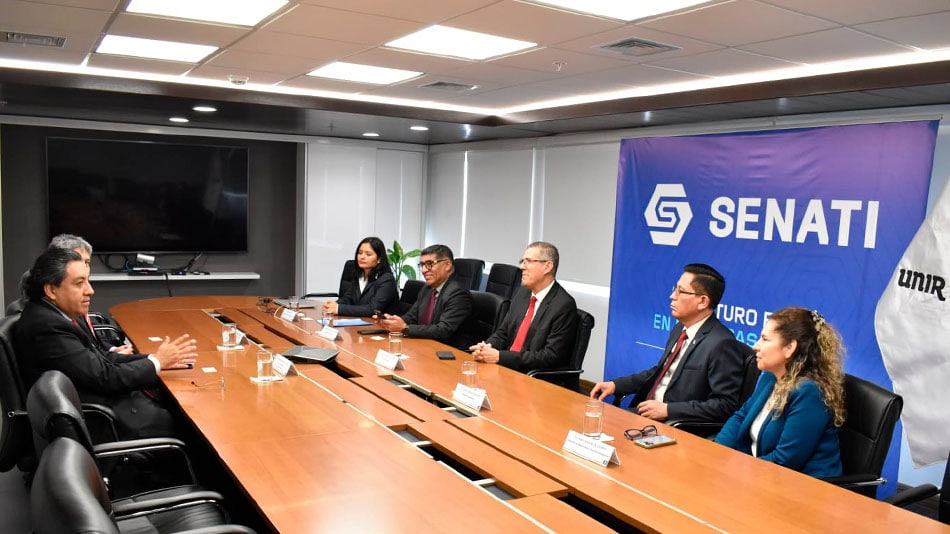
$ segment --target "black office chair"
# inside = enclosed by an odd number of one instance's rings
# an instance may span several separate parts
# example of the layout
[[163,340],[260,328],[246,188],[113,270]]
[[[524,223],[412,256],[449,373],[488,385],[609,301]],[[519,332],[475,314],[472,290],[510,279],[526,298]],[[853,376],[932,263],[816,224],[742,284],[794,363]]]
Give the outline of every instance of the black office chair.
[[421,289],[425,286],[425,282],[420,280],[407,280],[404,285],[400,295],[400,299],[397,305],[397,310],[399,315],[405,314],[410,309],[417,299]]
[[473,302],[472,316],[474,317],[474,327],[473,337],[480,341],[487,339],[495,330],[500,322],[505,316],[511,302],[493,293],[476,291],[471,291]]
[[491,266],[486,284],[485,291],[496,294],[505,299],[510,299],[514,293],[521,285],[521,269],[513,265],[496,263]]
[[939,494],[937,517],[938,521],[946,524],[950,524],[950,460],[946,465],[941,488],[938,488],[932,484],[925,484],[904,489],[885,499],[883,501],[896,506],[903,507],[928,499]]
[[454,275],[462,287],[472,290],[479,290],[484,270],[484,261],[479,259],[463,258],[455,258],[454,263]]
[[[84,420],[78,393],[70,379],[59,371],[44,372],[29,391],[26,404],[33,435],[33,443],[37,457],[41,458],[48,444],[53,440],[60,437],[70,438],[80,444],[100,463],[100,467],[111,479],[110,493],[115,500],[134,496],[140,500],[148,491],[147,498],[166,497],[199,490],[191,463],[186,452],[184,443],[175,438],[154,438],[109,442],[94,444]],[[155,478],[143,482],[142,477],[136,476],[137,472],[149,470],[155,474]]]
[[347,260],[342,271],[338,292],[325,292],[307,293],[302,298],[336,298],[346,293],[353,284],[357,283],[356,272],[356,264],[355,260]]
[[220,507],[221,497],[218,493],[204,491],[156,500],[115,504],[110,501],[107,490],[95,462],[83,446],[68,438],[56,438],[47,448],[41,460],[32,484],[30,504],[32,525],[36,534],[106,533],[110,534],[151,532],[158,534],[191,532],[195,534],[228,533],[254,533],[251,529],[236,525],[228,525],[226,512]]
[[588,347],[591,332],[595,324],[594,316],[583,310],[577,308],[578,321],[574,345],[569,366],[561,369],[545,369],[528,371],[527,375],[547,381],[578,392],[580,376],[583,372],[582,366]]
[[21,313],[27,301],[26,288],[26,283],[30,275],[30,271],[28,268],[21,276],[19,284],[20,295],[19,298],[7,304],[5,311],[5,316]]
[[19,318],[19,314],[0,318],[0,471],[6,472],[19,465],[22,470],[29,472],[36,466],[32,451],[31,432],[26,410],[26,396],[10,341],[12,337],[12,330]]
[[824,480],[873,498],[876,496],[876,487],[887,482],[880,476],[896,424],[901,414],[903,403],[902,397],[873,383],[849,374],[845,378],[844,390],[845,396],[846,419],[839,431],[840,446],[843,475],[839,477],[829,477]]

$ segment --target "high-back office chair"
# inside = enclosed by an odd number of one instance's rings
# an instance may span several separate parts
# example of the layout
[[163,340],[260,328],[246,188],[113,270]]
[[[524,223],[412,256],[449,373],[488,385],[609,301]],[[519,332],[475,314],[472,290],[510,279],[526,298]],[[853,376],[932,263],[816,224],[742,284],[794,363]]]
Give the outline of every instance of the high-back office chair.
[[498,263],[494,263],[490,269],[485,291],[496,294],[505,299],[510,299],[514,293],[521,285],[521,271],[519,267],[513,265]]
[[595,324],[594,316],[583,310],[577,308],[578,322],[574,345],[568,367],[560,369],[552,369],[532,370],[527,372],[528,376],[535,377],[561,386],[574,391],[579,391],[579,378],[583,371],[582,366],[587,350],[592,330]]
[[6,472],[19,464],[22,470],[30,471],[36,465],[29,465],[32,457],[32,450],[30,426],[26,410],[26,396],[12,348],[13,329],[19,318],[19,314],[0,318],[0,471]]
[[303,296],[303,298],[336,297],[338,297],[346,293],[352,285],[356,283],[356,264],[355,260],[347,260],[344,265],[340,281],[338,292],[325,292],[309,293]]
[[479,290],[484,270],[484,261],[479,259],[463,258],[455,258],[454,263],[454,275],[462,287],[472,290]]
[[26,283],[30,274],[30,270],[26,270],[21,276],[19,284],[20,296],[15,300],[8,303],[5,309],[5,316],[21,313],[27,301],[26,290]]
[[499,323],[505,316],[509,308],[510,301],[492,293],[476,291],[471,291],[473,302],[472,316],[474,317],[475,321],[473,336],[478,340],[482,341],[490,337],[497,327]]
[[407,280],[404,285],[400,295],[400,299],[397,308],[400,315],[405,314],[410,309],[417,299],[421,289],[425,286],[425,282],[421,280]]
[[213,492],[200,492],[158,500],[116,504],[111,502],[105,485],[95,462],[83,446],[69,438],[56,438],[47,448],[41,460],[32,484],[30,504],[33,529],[38,534],[97,533],[181,533],[190,532],[206,534],[217,533],[254,533],[249,528],[227,524],[227,516],[219,506],[221,496]]
[[844,390],[845,396],[846,421],[839,431],[840,448],[843,473],[842,477],[831,477],[824,480],[870,497],[875,497],[877,486],[884,484],[886,480],[880,476],[896,423],[901,415],[903,403],[902,397],[873,383],[849,374],[845,376]]
[[946,524],[950,524],[950,461],[948,461],[943,477],[941,489],[931,484],[924,484],[902,490],[883,500],[895,506],[904,507],[932,497],[939,494],[937,517],[938,521]]

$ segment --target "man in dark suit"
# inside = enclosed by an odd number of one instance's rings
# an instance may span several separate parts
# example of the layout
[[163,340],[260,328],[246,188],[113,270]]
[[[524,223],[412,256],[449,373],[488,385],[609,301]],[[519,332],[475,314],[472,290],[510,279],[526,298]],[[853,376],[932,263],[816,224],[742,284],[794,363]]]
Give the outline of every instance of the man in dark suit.
[[136,354],[124,355],[102,350],[94,340],[83,318],[88,311],[91,297],[94,293],[89,282],[89,267],[77,252],[53,247],[47,250],[34,263],[27,285],[28,301],[17,325],[14,336],[15,350],[25,383],[31,386],[44,371],[53,369],[61,371],[71,379],[79,392],[82,401],[104,404],[116,411],[121,439],[166,436],[174,434],[171,416],[145,389],[158,385],[158,375],[161,370],[194,363],[196,342],[186,334],[172,341],[166,338],[153,355]]
[[743,363],[746,355],[752,353],[749,347],[737,341],[729,329],[720,323],[714,314],[725,288],[725,279],[712,267],[702,264],[689,264],[684,267],[684,272],[670,294],[672,315],[679,321],[672,329],[660,361],[653,367],[635,374],[596,384],[590,393],[592,398],[602,399],[611,394],[625,395],[636,392],[632,405],[641,416],[660,421],[671,419],[686,419],[717,422],[725,422],[738,407],[738,398],[743,377]]
[[473,300],[470,292],[459,284],[454,276],[454,256],[450,248],[444,245],[439,244],[426,247],[421,253],[419,267],[425,279],[426,287],[420,290],[417,300],[406,314],[399,316],[386,314],[380,321],[381,326],[391,332],[403,332],[407,337],[430,338],[463,350],[474,342],[472,318]]
[[555,280],[559,259],[557,248],[552,244],[544,242],[534,242],[527,247],[520,263],[522,274],[522,286],[514,295],[507,315],[493,334],[486,340],[470,347],[475,360],[484,363],[497,363],[516,370],[551,369],[565,366],[569,363],[576,335],[578,320],[575,300]]

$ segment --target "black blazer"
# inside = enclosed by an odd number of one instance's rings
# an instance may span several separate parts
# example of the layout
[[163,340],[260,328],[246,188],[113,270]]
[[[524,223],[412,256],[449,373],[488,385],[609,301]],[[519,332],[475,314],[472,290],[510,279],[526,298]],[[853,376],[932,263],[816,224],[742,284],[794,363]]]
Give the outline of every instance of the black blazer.
[[[743,378],[743,362],[751,350],[748,346],[736,340],[731,331],[719,322],[715,316],[710,316],[690,342],[681,361],[678,365],[664,396],[664,401],[667,405],[669,419],[686,419],[719,422],[724,422],[738,409],[738,399]],[[671,330],[662,358],[654,367],[625,377],[614,379],[617,396],[637,392],[631,407],[643,401],[659,375],[684,326],[678,322]]]
[[379,310],[385,313],[395,313],[398,300],[395,280],[391,272],[387,271],[381,274],[374,280],[370,280],[361,294],[358,280],[354,281],[350,287],[338,298],[338,315],[351,316],[367,317],[372,316],[375,310]]
[[500,364],[513,369],[524,371],[536,369],[550,369],[564,367],[569,364],[575,340],[578,320],[575,300],[555,281],[549,292],[535,311],[534,317],[526,336],[522,351],[514,352],[508,349],[512,344],[529,305],[531,293],[528,289],[522,286],[513,295],[509,311],[495,332],[485,341],[500,352]]
[[419,324],[430,299],[433,289],[427,285],[421,289],[417,299],[410,309],[402,318],[407,326],[403,333],[410,337],[433,339],[460,349],[465,350],[475,343],[474,328],[472,312],[473,300],[470,292],[459,284],[457,278],[453,275],[445,283],[436,300],[430,325]]
[[173,432],[170,415],[152,399],[142,393],[142,389],[160,385],[154,364],[143,354],[121,355],[102,350],[88,333],[88,329],[66,318],[50,304],[45,301],[36,302],[30,301],[26,305],[14,333],[15,350],[24,383],[31,386],[42,373],[48,370],[59,370],[72,380],[78,391],[82,401],[103,404],[113,408],[120,424],[120,438],[168,436]]

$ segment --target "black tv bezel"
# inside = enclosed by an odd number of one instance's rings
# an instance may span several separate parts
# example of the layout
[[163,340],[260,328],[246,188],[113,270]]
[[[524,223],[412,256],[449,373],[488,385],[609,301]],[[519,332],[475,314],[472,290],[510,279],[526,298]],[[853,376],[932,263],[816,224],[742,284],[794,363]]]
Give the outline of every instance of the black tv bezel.
[[244,232],[245,237],[243,250],[190,250],[186,249],[174,250],[138,249],[120,250],[101,250],[96,247],[96,243],[92,243],[94,254],[99,255],[127,255],[139,253],[154,255],[190,255],[201,254],[208,255],[212,254],[216,255],[247,254],[249,250],[250,232],[250,197],[251,147],[241,144],[218,144],[202,139],[203,142],[190,143],[157,139],[128,139],[109,137],[89,137],[69,135],[46,135],[44,141],[44,169],[46,177],[46,231],[49,240],[55,236],[52,232],[52,211],[50,207],[51,187],[50,180],[49,141],[54,139],[60,140],[96,142],[109,142],[127,144],[144,144],[217,148],[236,149],[242,149],[246,158],[245,166],[247,170],[244,176],[245,189],[248,199],[244,220],[245,225]]

